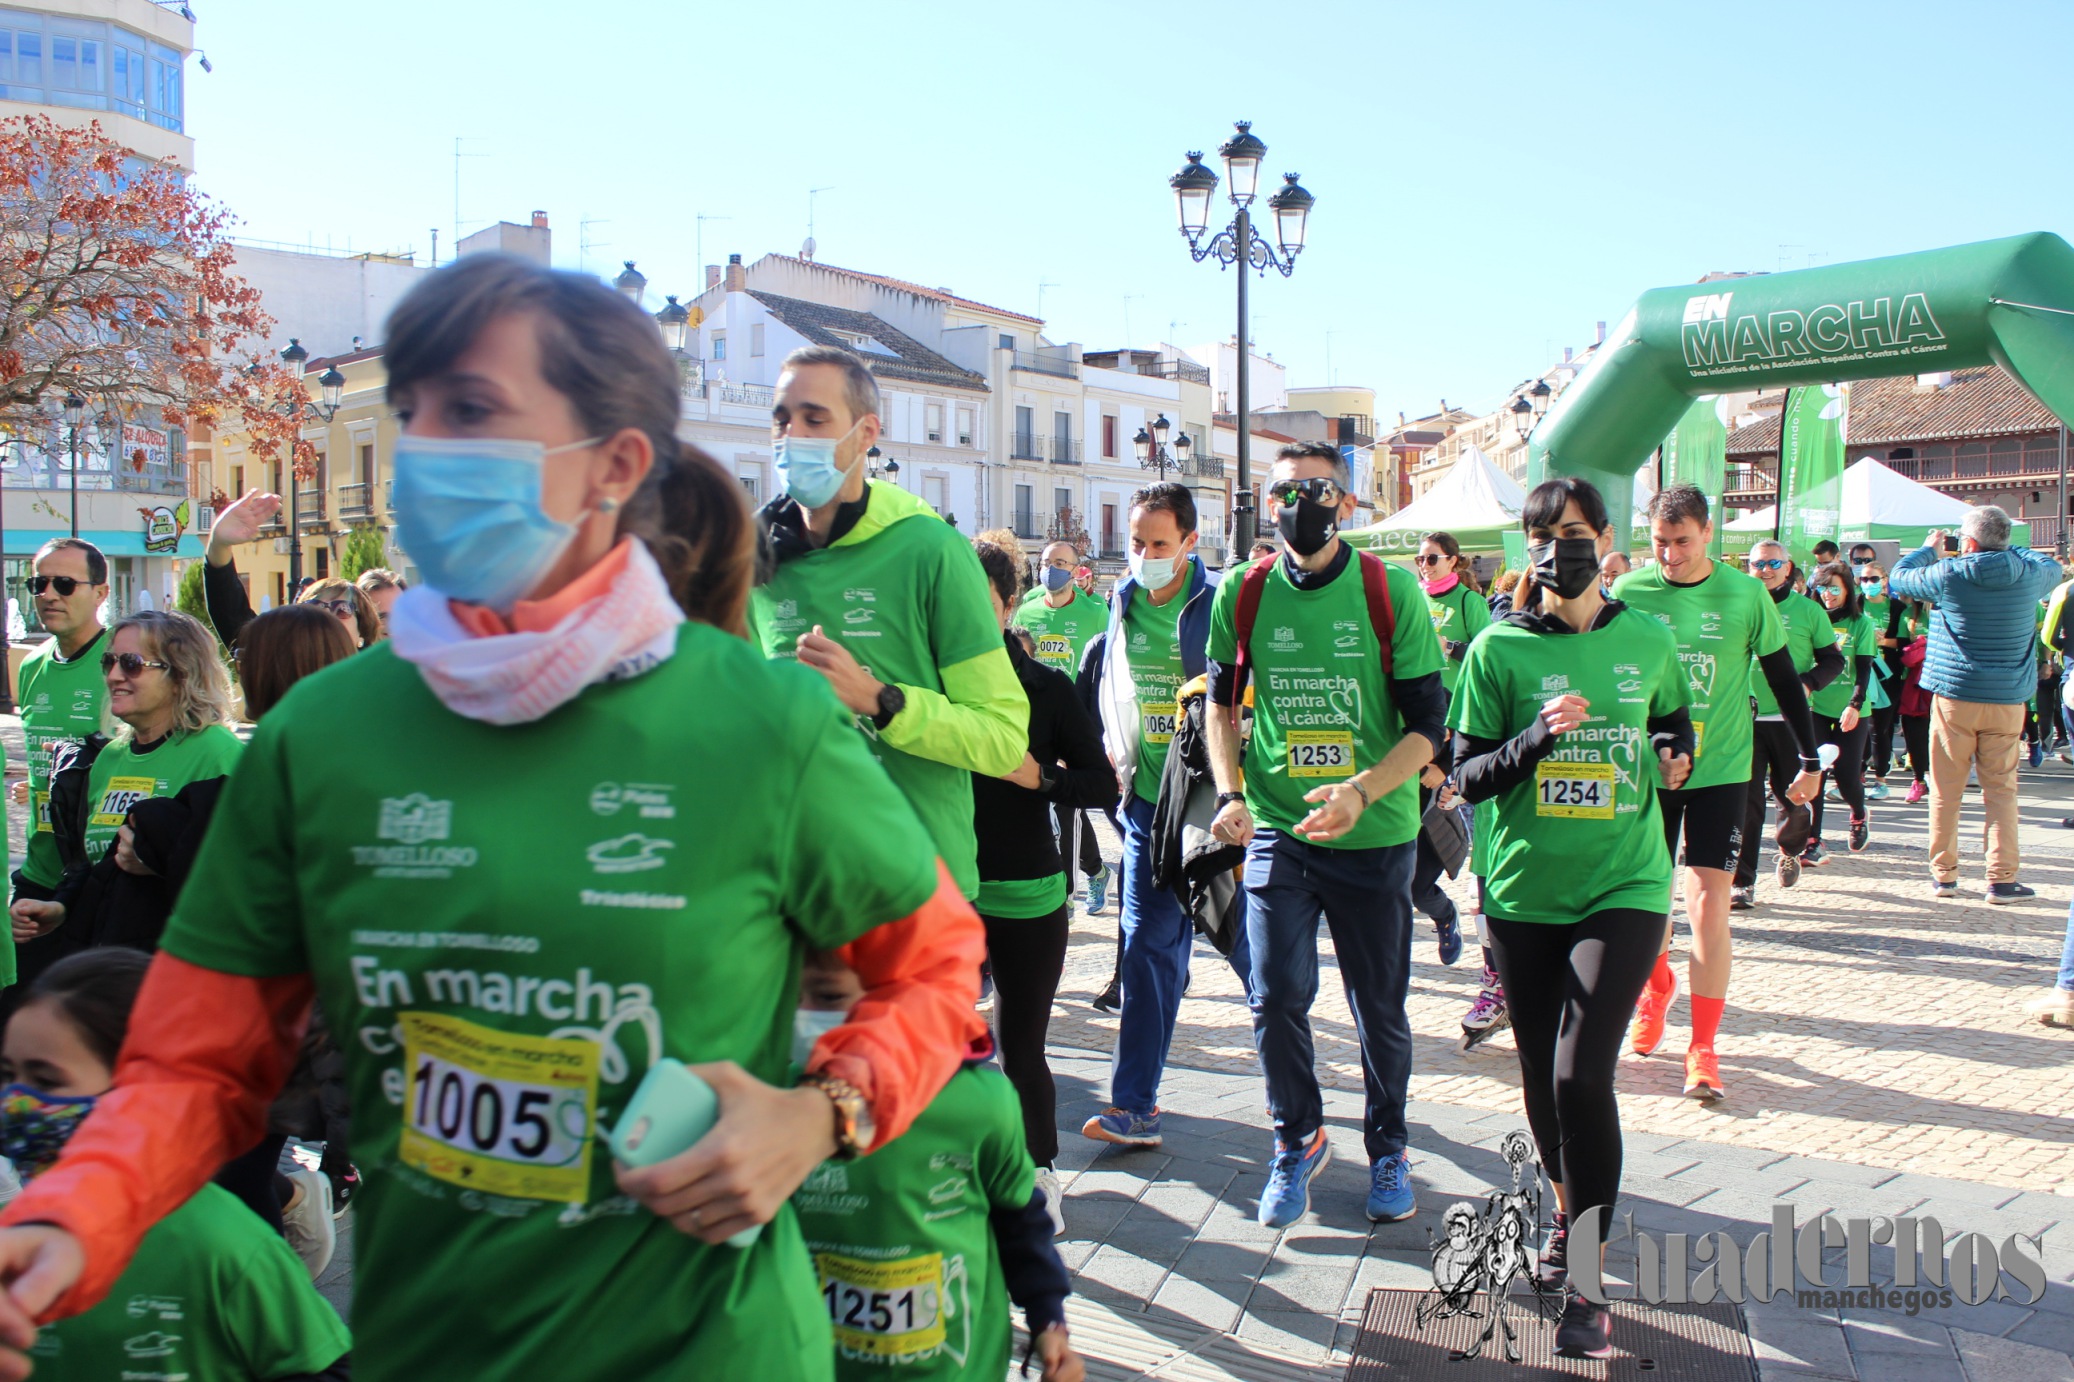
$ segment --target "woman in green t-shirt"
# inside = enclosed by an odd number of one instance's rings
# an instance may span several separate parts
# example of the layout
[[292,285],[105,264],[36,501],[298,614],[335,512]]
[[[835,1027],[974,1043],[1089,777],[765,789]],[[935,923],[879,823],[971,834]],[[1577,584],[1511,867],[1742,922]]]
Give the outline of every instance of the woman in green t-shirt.
[[1875,632],[1876,658],[1872,676],[1881,689],[1868,716],[1870,727],[1866,761],[1869,777],[1866,790],[1867,800],[1882,800],[1890,794],[1885,780],[1892,763],[1893,743],[1898,721],[1903,672],[1899,641],[1888,638],[1890,605],[1884,568],[1874,560],[1856,566],[1854,576],[1860,600],[1860,612],[1871,621]]
[[[1878,630],[1862,609],[1849,569],[1836,562],[1819,567],[1809,578],[1809,591],[1828,611],[1838,647],[1847,659],[1846,673],[1813,694],[1809,701],[1823,742],[1837,746],[1838,754],[1829,776],[1851,811],[1848,840],[1851,852],[1863,852],[1870,837],[1863,768],[1871,729],[1863,716],[1878,652]],[[1821,842],[1824,794],[1817,794],[1811,804],[1813,820],[1809,850]]]
[[[1561,1210],[1537,1273],[1546,1285],[1567,1281],[1569,1224],[1576,1215],[1612,1212],[1619,1185],[1622,1141],[1613,1081],[1627,1022],[1655,963],[1669,909],[1672,872],[1659,812],[1657,789],[1676,789],[1689,774],[1693,742],[1688,685],[1674,636],[1662,623],[1605,596],[1598,576],[1613,536],[1602,496],[1584,480],[1547,480],[1530,492],[1522,513],[1531,567],[1515,609],[1470,647],[1452,705],[1456,774],[1466,800],[1487,804],[1481,816],[1485,923],[1511,1010],[1526,1112]],[[1555,1339],[1558,1354],[1602,1358],[1611,1349],[1609,1313],[1580,1294],[1570,1297]]]

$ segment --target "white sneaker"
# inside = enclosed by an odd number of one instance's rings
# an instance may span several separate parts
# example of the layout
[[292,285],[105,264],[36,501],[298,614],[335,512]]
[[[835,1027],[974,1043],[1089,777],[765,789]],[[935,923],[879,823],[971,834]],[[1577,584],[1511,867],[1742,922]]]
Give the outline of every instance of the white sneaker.
[[1055,1238],[1064,1236],[1065,1229],[1060,1178],[1056,1170],[1046,1167],[1038,1167],[1035,1179],[1036,1188],[1044,1192],[1046,1211],[1053,1225]]
[[2074,1027],[2074,991],[2055,988],[2026,1002],[2024,1009],[2027,1015],[2046,1025]]
[[294,1193],[282,1211],[284,1234],[288,1243],[300,1257],[314,1282],[329,1266],[336,1248],[336,1228],[331,1211],[331,1191],[328,1179],[319,1172],[299,1167],[284,1173],[295,1187]]

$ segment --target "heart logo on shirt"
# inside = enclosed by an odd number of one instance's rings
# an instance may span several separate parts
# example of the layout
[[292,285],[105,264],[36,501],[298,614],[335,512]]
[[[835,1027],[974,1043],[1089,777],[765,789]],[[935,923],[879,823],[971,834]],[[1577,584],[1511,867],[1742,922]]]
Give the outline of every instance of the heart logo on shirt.
[[1633,790],[1640,791],[1639,767],[1641,740],[1631,735],[1614,741],[1609,746],[1609,759],[1620,782]]
[[1361,723],[1361,703],[1359,683],[1349,680],[1327,693],[1328,706],[1340,719],[1341,724],[1354,727]]

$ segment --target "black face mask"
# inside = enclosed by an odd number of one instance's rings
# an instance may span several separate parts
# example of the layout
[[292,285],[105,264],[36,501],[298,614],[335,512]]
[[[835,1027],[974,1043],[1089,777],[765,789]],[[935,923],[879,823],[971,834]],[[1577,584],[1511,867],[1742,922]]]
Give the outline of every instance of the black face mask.
[[1338,507],[1306,498],[1299,498],[1295,505],[1282,505],[1277,508],[1276,530],[1290,550],[1300,557],[1309,557],[1321,550],[1331,541],[1337,531]]
[[1598,581],[1600,564],[1595,540],[1588,538],[1558,538],[1549,542],[1531,545],[1528,549],[1535,584],[1552,591],[1565,600],[1578,598]]

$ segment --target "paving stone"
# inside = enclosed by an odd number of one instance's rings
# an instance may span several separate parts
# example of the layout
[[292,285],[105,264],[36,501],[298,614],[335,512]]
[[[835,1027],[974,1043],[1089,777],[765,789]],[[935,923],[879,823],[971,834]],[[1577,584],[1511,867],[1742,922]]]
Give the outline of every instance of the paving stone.
[[1169,1272],[1169,1264],[1147,1259],[1111,1244],[1104,1244],[1074,1276],[1074,1290],[1080,1292],[1084,1283],[1101,1286],[1141,1301],[1148,1300]]
[[1335,1315],[1322,1315],[1300,1310],[1249,1311],[1236,1332],[1240,1340],[1271,1350],[1298,1357],[1322,1358],[1329,1350],[1336,1335],[1338,1321]]
[[2074,1363],[2066,1355],[2055,1351],[1963,1329],[1953,1329],[1952,1338],[1969,1382],[2074,1382]]
[[1948,1328],[1893,1313],[1870,1314],[1856,1313],[1846,1310],[1844,1314],[1843,1332],[1854,1355],[1902,1353],[1914,1356],[1949,1355],[1955,1358]]
[[1749,1336],[1762,1376],[1769,1377],[1782,1367],[1808,1370],[1819,1375],[1849,1378],[1857,1376],[1854,1361],[1840,1325],[1819,1320],[1748,1319]]
[[1198,1240],[1185,1249],[1173,1263],[1174,1276],[1201,1282],[1254,1281],[1265,1270],[1272,1256],[1270,1244],[1223,1243]]
[[1337,1315],[1356,1276],[1357,1260],[1349,1259],[1335,1265],[1294,1265],[1278,1259],[1270,1262],[1256,1283],[1255,1293],[1247,1306],[1249,1313],[1285,1309],[1300,1309]]
[[1151,1313],[1156,1317],[1162,1314],[1209,1329],[1230,1333],[1238,1324],[1246,1301],[1253,1291],[1251,1280],[1207,1282],[1170,1275],[1151,1299]]

